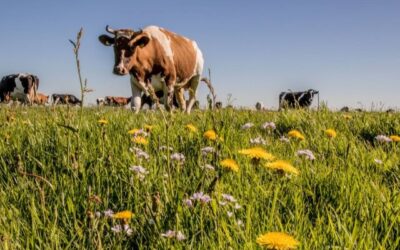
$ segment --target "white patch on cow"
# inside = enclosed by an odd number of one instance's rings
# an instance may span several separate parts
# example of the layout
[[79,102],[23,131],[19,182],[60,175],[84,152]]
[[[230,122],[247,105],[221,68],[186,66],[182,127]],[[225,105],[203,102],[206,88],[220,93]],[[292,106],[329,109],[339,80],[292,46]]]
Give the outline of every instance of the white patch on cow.
[[304,96],[306,93],[307,92],[303,92],[296,101],[296,102],[300,102],[300,101]]
[[161,45],[167,57],[173,62],[173,52],[171,46],[171,40],[163,33],[159,27],[155,26],[149,26],[142,30],[145,32],[149,34],[152,39],[156,39]]
[[24,93],[24,88],[23,86],[20,78],[26,76],[26,74],[19,74],[14,80],[16,86],[12,92],[10,94],[13,99],[26,100],[28,94]]
[[142,89],[138,86],[139,84],[136,78],[135,77],[131,75],[131,88],[132,92],[131,107],[135,112],[136,113],[138,113],[141,107],[141,101]]
[[201,51],[198,47],[196,42],[194,41],[192,41],[193,47],[196,52],[196,62],[194,70],[193,75],[201,75],[203,70],[204,60],[203,55]]

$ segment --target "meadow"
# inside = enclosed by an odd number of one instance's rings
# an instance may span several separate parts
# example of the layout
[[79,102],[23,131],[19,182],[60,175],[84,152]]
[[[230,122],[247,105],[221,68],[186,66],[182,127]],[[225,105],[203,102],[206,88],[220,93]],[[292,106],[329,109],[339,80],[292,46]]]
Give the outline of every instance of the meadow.
[[[298,249],[400,249],[400,144],[394,136],[390,142],[383,136],[400,135],[400,115],[378,112],[340,113],[323,108],[319,111],[293,110],[278,112],[225,109],[213,112],[196,110],[190,115],[176,113],[172,115],[155,112],[141,112],[136,115],[128,110],[113,108],[84,108],[82,115],[79,108],[57,107],[0,107],[0,249],[262,249],[256,239],[267,232],[284,232],[298,241]],[[273,168],[275,160],[284,160],[293,167],[294,171]],[[246,155],[244,149],[261,148],[266,152]],[[229,158],[237,163],[238,170],[225,162]],[[287,134],[295,128],[301,136]]]

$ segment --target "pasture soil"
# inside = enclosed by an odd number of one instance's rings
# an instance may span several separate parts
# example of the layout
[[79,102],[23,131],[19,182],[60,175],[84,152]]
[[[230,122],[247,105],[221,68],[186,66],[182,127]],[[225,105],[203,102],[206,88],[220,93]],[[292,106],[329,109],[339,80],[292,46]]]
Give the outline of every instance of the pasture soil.
[[[400,142],[379,142],[374,138],[378,135],[400,135],[400,115],[375,112],[348,113],[304,111],[262,112],[227,109],[212,112],[195,110],[192,115],[176,114],[163,116],[161,112],[142,112],[136,115],[127,110],[112,108],[84,108],[82,115],[79,108],[59,107],[55,108],[25,107],[12,108],[0,107],[0,249],[259,249],[255,239],[266,232],[285,232],[300,242],[299,249],[400,249]],[[265,168],[266,161],[248,159],[237,151],[260,146],[278,159],[287,161],[299,171],[298,176]],[[226,170],[219,163],[226,158],[234,159],[240,167],[238,172]],[[132,219],[119,219],[110,217],[111,209],[114,213],[127,210],[133,213]],[[304,141],[288,137],[287,132],[294,128],[304,135]],[[310,161],[296,152],[308,148],[316,157]],[[212,128],[217,134],[217,140],[204,139],[203,133]],[[200,191],[211,199],[196,200],[192,195]],[[266,144],[252,145],[249,139],[263,138]],[[135,128],[148,131],[135,136],[127,132]],[[331,139],[324,131],[329,128],[336,131],[337,136]],[[261,128],[265,122],[275,122],[276,128]],[[204,147],[212,147],[216,152],[202,153]],[[169,230],[175,231],[170,238],[161,235]],[[186,124],[192,124],[198,131],[190,131]]]

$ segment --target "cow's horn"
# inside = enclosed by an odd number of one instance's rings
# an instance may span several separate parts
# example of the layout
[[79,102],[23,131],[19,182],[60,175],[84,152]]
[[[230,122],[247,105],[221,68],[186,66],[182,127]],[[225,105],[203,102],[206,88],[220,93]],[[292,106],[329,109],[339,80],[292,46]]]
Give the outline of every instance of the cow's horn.
[[106,27],[106,31],[112,34],[115,34],[117,32],[108,26],[110,25],[107,25]]

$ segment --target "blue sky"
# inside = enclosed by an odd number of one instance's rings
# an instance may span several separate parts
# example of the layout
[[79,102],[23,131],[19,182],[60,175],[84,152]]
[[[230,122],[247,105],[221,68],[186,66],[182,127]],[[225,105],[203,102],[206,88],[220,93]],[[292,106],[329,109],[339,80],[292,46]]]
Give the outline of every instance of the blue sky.
[[[108,24],[114,28],[142,28],[148,25],[157,25],[196,40],[205,57],[205,70],[203,74],[207,76],[207,68],[211,68],[213,81],[220,101],[226,102],[228,94],[232,94],[234,105],[253,106],[258,100],[268,107],[277,107],[279,92],[289,89],[294,91],[312,88],[320,90],[320,98],[332,108],[339,108],[345,105],[356,107],[400,107],[400,1],[330,1],[324,0],[312,1],[243,1],[233,0],[207,1],[183,1],[173,0],[131,1],[74,0],[64,1],[36,0],[0,1],[0,29],[2,33],[0,47],[0,75],[19,72],[30,72],[40,76],[41,82],[39,90],[46,93],[63,92],[79,94],[79,85],[71,46],[67,39],[74,38],[79,28],[83,27],[85,32],[82,43],[81,53],[82,73],[88,79],[88,83],[95,91],[88,96],[90,102],[94,102],[95,98],[107,95],[130,96],[129,78],[112,75],[113,62],[113,50],[99,43],[97,38]],[[203,105],[207,91],[206,85],[200,85],[198,98]]]

